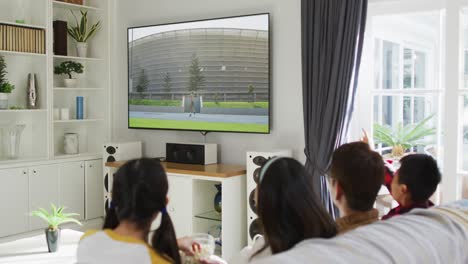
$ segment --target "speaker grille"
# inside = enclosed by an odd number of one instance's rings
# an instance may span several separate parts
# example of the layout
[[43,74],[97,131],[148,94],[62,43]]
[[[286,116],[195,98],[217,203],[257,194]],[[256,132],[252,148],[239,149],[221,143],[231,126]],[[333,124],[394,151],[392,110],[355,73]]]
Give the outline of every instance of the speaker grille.
[[114,162],[117,160],[112,156],[110,156],[107,158],[107,162]]
[[116,148],[112,146],[108,146],[106,149],[106,152],[111,155],[114,155],[116,152]]
[[257,214],[256,200],[255,197],[255,189],[253,189],[250,194],[249,197],[249,205],[252,211],[256,214]]
[[253,239],[256,235],[261,234],[262,234],[261,227],[259,219],[256,219],[250,224],[249,229],[249,234],[251,239]]

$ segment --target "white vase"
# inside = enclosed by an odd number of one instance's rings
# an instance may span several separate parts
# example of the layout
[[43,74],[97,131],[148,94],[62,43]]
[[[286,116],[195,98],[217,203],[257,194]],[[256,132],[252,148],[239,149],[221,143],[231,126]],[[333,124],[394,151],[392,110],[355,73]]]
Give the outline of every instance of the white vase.
[[80,57],[87,57],[87,50],[88,46],[87,43],[83,42],[77,42],[77,56]]
[[77,79],[64,79],[64,83],[65,87],[70,88],[75,88],[77,85]]
[[0,109],[8,109],[8,93],[0,93]]

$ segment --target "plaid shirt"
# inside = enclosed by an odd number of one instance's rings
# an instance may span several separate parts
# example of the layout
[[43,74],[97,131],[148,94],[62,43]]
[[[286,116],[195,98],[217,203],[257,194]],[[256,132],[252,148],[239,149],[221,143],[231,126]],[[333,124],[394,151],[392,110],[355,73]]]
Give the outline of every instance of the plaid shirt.
[[422,203],[416,203],[409,207],[402,207],[401,205],[391,210],[390,211],[389,213],[382,217],[382,220],[385,220],[397,215],[401,215],[406,213],[416,208],[421,208],[426,209],[433,206],[434,205],[431,201],[427,200],[426,202]]
[[[413,205],[409,207],[405,207],[399,206],[389,211],[389,213],[382,217],[382,220],[385,220],[397,215],[401,215],[406,213],[410,211],[415,208],[421,208],[425,209],[434,206],[434,204],[429,200],[425,201],[427,202],[422,203],[418,203]],[[393,178],[393,174],[394,174],[390,167],[393,162],[392,160],[385,160],[385,174],[384,185],[386,186],[390,193],[391,193],[391,185]]]

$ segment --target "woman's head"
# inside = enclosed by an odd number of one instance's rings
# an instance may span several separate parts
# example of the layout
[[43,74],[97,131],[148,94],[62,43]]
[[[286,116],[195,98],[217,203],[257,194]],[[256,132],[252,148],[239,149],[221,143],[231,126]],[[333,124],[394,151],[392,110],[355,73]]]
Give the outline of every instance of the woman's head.
[[166,174],[160,162],[154,159],[144,158],[130,161],[123,165],[114,175],[112,189],[112,200],[111,205],[105,219],[104,228],[109,229],[114,229],[123,221],[127,221],[133,223],[144,231],[149,232],[150,227],[158,213],[162,213],[160,226],[156,231],[152,239],[153,248],[157,251],[167,255],[173,259],[180,261],[175,234],[171,220],[165,209],[167,201],[168,183]]
[[289,249],[302,240],[310,238],[329,238],[335,236],[337,230],[333,220],[322,206],[319,201],[313,190],[311,177],[302,164],[291,158],[280,157],[269,160],[263,167],[260,172],[260,179],[257,189],[257,195],[258,213],[263,229],[267,244],[275,254]]

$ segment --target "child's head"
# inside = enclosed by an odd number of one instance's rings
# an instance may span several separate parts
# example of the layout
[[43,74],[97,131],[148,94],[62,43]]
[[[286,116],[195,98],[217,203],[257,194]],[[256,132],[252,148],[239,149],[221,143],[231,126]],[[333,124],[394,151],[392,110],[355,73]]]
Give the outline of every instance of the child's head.
[[329,173],[332,194],[334,202],[339,208],[343,217],[349,211],[368,211],[372,209],[379,191],[384,181],[384,163],[382,157],[376,152],[371,150],[368,144],[361,142],[353,142],[341,146],[334,151],[331,166]]
[[435,191],[441,180],[441,175],[436,162],[430,155],[422,154],[412,154],[402,158],[400,161],[400,167],[396,172],[393,178],[391,187],[392,195],[399,204],[403,206],[409,206],[415,203],[425,203]]
[[114,174],[112,190],[112,200],[111,205],[105,219],[103,228],[108,229],[114,229],[123,221],[127,221],[134,224],[139,227],[142,231],[149,232],[151,224],[159,213],[161,213],[161,222],[160,226],[155,232],[152,238],[152,246],[158,252],[170,257],[178,263],[180,262],[180,256],[178,250],[175,234],[171,220],[165,208],[167,203],[168,183],[167,177],[165,172],[158,160],[144,158],[130,161],[125,164]]
[[259,182],[257,188],[257,207],[259,218],[262,224],[267,246],[269,246],[274,254],[290,249],[297,243],[305,239],[317,237],[326,238],[333,237],[336,233],[336,228],[335,223],[323,207],[314,192],[311,177],[302,164],[291,158],[278,157],[270,160],[261,168]]

